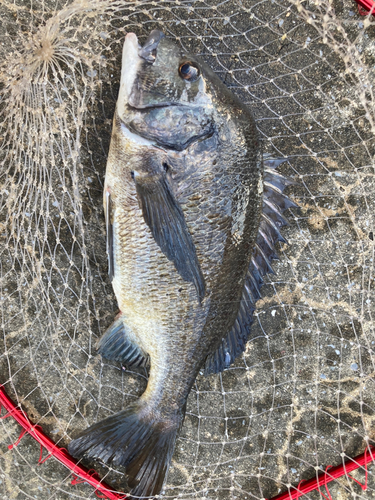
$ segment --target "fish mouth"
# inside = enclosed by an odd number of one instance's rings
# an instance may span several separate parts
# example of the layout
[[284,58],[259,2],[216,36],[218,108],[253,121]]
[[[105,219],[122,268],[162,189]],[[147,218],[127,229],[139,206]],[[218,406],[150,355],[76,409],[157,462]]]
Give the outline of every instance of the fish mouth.
[[[137,75],[142,65],[146,63],[151,65],[155,62],[157,54],[157,49],[160,42],[166,36],[163,32],[155,29],[151,31],[143,46],[139,42],[135,33],[128,33],[125,38],[122,56],[121,77],[118,101],[118,110],[120,116],[124,116],[129,108],[139,111],[172,106],[176,105],[183,106],[186,104],[167,100],[163,100],[163,102],[141,103],[134,94],[134,85],[136,81]],[[165,95],[159,94],[163,97]]]

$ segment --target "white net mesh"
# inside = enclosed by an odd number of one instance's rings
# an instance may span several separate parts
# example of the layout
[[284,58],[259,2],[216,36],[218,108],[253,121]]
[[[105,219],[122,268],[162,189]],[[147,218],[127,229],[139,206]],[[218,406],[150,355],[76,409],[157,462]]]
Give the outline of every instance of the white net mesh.
[[[97,356],[94,346],[116,313],[116,303],[107,273],[102,193],[104,172],[120,75],[121,49],[126,32],[135,31],[142,41],[156,27],[185,47],[203,57],[235,93],[253,109],[266,153],[291,159],[279,169],[300,182],[288,191],[301,207],[289,213],[290,226],[284,233],[291,244],[281,249],[282,260],[274,266],[277,274],[265,284],[253,328],[255,335],[243,357],[221,375],[198,378],[189,398],[185,422],[178,440],[163,498],[204,499],[214,500],[268,498],[315,475],[320,470],[362,453],[375,436],[374,347],[374,181],[375,123],[373,87],[375,54],[375,18],[359,16],[355,1],[305,0],[152,1],[100,0],[53,1],[6,0],[0,4],[0,145],[0,299],[1,321],[0,350],[0,384],[60,446],[65,446],[76,432],[124,407],[145,391],[146,370],[126,370]],[[29,435],[13,450],[7,447],[18,438],[19,426],[9,418],[0,421],[0,496],[5,499],[40,499],[95,498],[94,490],[86,484],[71,486],[70,472],[53,458],[38,467],[39,447]],[[332,498],[375,498],[375,486],[370,465],[368,488],[365,492],[347,475],[329,484]],[[82,461],[92,466],[116,489],[126,485],[122,470]],[[352,474],[364,483],[364,468]],[[316,499],[321,495],[316,490],[303,498]]]

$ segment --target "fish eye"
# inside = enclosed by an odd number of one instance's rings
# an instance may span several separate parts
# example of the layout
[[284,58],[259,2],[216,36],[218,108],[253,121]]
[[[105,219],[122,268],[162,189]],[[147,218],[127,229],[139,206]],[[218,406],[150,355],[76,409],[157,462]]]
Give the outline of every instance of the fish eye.
[[190,81],[194,81],[198,78],[199,74],[200,74],[199,69],[194,63],[190,62],[185,62],[180,65],[179,70],[179,75],[185,80]]

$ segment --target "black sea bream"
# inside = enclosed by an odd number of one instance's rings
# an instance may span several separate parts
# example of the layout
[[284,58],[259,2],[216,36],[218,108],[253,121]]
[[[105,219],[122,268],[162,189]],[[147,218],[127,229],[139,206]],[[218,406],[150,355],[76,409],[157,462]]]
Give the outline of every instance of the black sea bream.
[[286,209],[296,205],[283,194],[284,187],[292,182],[273,170],[282,160],[262,159],[255,122],[249,110],[200,59],[187,53],[155,29],[142,47],[132,32],[126,36],[123,52],[121,81],[106,172],[104,198],[110,275],[120,311],[114,322],[100,341],[99,351],[103,357],[130,366],[150,366],[148,385],[140,399],[124,410],[92,426],[70,443],[69,450],[73,456],[87,456],[125,467],[132,496],[151,497],[160,492],[169,467],[177,436],[183,422],[187,398],[200,368],[207,374],[221,372],[245,349],[263,276],[272,270],[269,262],[277,257],[273,246],[279,241],[285,241],[278,230],[286,223],[281,214]]

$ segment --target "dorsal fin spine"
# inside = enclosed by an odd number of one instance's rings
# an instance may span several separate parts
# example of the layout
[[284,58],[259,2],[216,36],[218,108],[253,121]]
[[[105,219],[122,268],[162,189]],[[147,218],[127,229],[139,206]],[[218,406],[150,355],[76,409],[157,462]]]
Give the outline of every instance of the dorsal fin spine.
[[263,212],[262,217],[271,227],[275,232],[276,233],[275,244],[278,240],[279,241],[283,243],[287,243],[287,241],[281,234],[278,227],[272,219],[265,214]]
[[285,225],[289,225],[289,223],[282,215],[282,214],[277,207],[273,203],[266,199],[264,199],[264,204],[268,205],[271,209],[276,215],[277,216],[277,220],[282,226]]
[[263,258],[263,259],[266,264],[267,270],[264,271],[264,274],[268,273],[273,274],[275,274],[275,272],[273,269],[269,260],[263,251],[258,243],[255,244],[255,245],[257,249],[260,253]]

